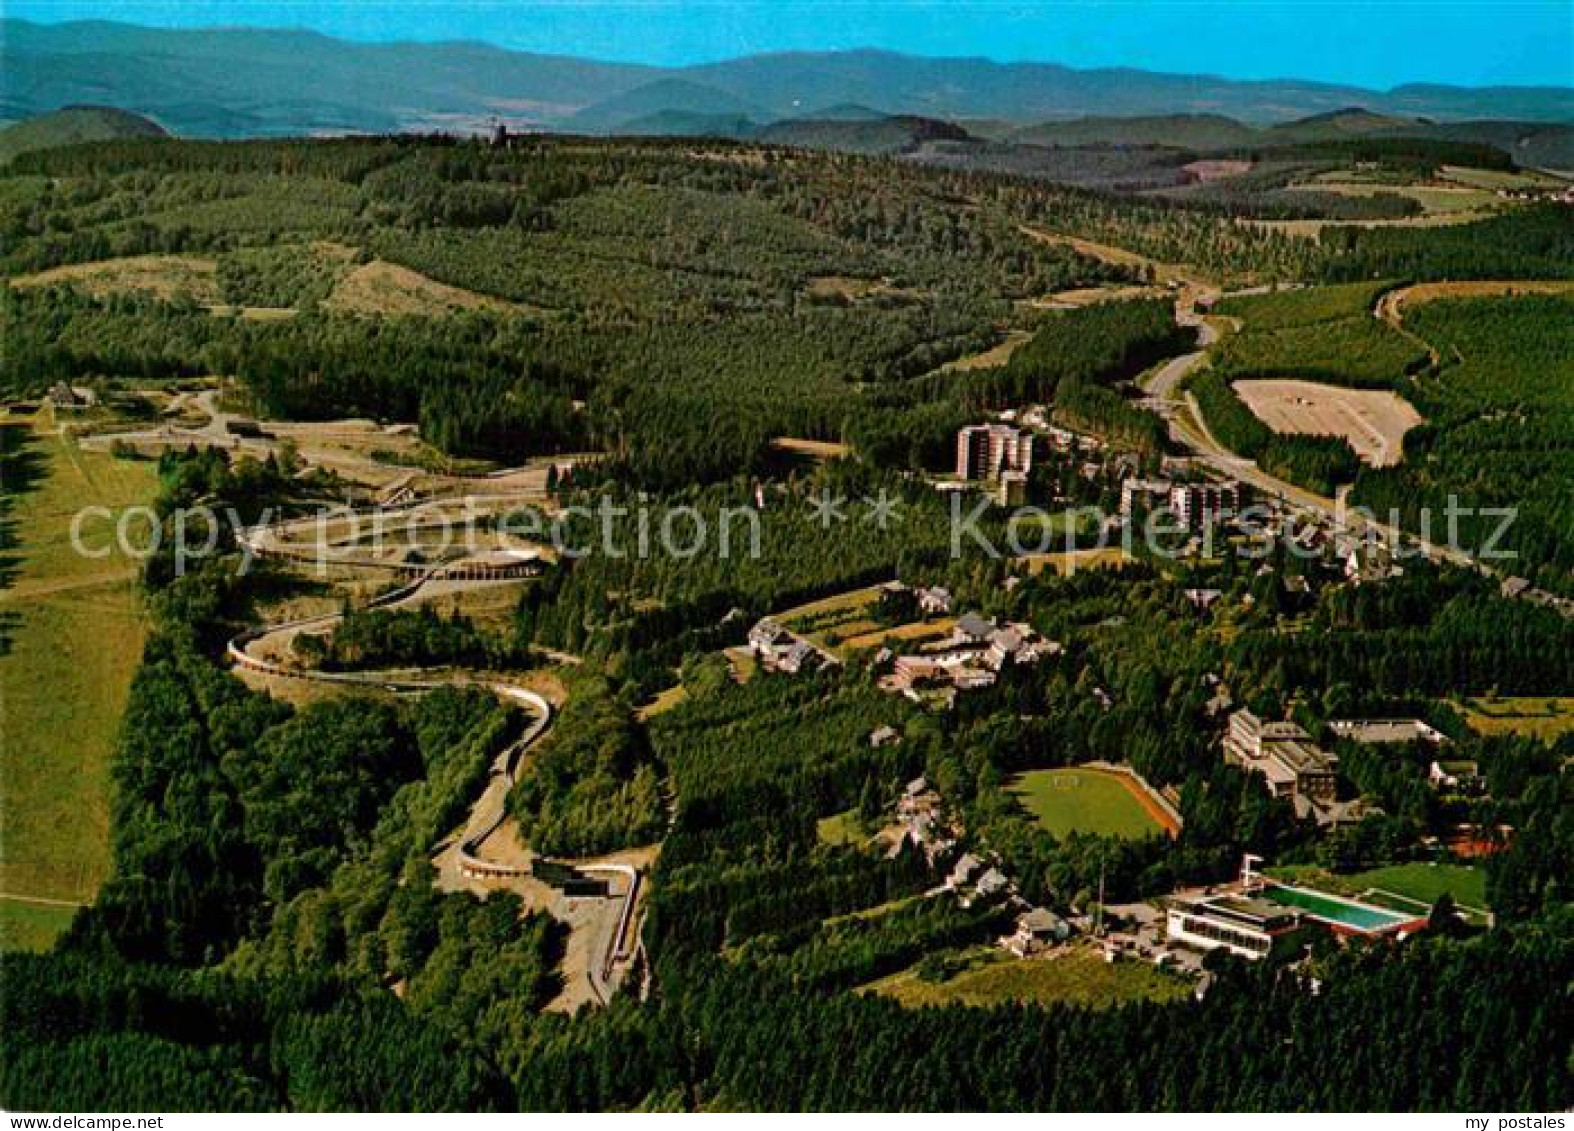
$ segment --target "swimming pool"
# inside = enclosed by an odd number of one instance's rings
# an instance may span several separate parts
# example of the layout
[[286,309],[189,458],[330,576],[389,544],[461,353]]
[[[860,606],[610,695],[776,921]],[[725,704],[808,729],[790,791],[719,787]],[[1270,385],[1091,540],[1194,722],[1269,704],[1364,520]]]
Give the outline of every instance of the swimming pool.
[[1270,884],[1261,891],[1260,895],[1281,905],[1302,910],[1313,918],[1363,933],[1383,933],[1415,921],[1416,916],[1399,913],[1306,889]]

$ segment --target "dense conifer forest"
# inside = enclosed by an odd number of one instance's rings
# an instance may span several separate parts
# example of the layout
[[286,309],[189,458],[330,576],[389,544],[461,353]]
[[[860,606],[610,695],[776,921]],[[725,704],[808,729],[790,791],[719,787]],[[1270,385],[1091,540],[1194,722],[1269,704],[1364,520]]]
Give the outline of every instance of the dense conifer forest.
[[[1466,717],[1483,699],[1569,696],[1574,623],[1553,607],[1509,599],[1492,576],[1418,559],[1376,585],[1289,556],[1133,557],[1064,575],[951,543],[951,501],[929,481],[954,467],[956,429],[998,410],[1042,403],[1054,424],[1101,438],[1129,472],[1154,473],[1176,445],[1135,384],[1158,365],[1198,348],[1155,264],[1176,264],[1225,288],[1297,282],[1307,289],[1224,300],[1217,313],[1244,321],[1189,385],[1221,442],[1275,474],[1409,515],[1455,491],[1522,507],[1512,538],[1534,580],[1564,590],[1574,564],[1573,304],[1548,295],[1442,300],[1407,312],[1403,334],[1369,313],[1380,294],[1406,281],[1574,275],[1574,221],[1550,204],[1446,228],[1335,228],[1312,240],[1238,222],[1228,208],[1060,189],[1028,180],[738,143],[529,138],[506,150],[443,138],[321,142],[123,142],[27,154],[1,180],[3,394],[21,400],[65,380],[119,403],[221,374],[239,408],[269,422],[364,417],[412,425],[437,454],[490,466],[597,452],[545,491],[553,505],[587,507],[566,528],[572,545],[600,535],[594,500],[647,506],[652,528],[678,508],[736,542],[689,556],[563,556],[493,617],[365,608],[370,586],[292,659],[335,671],[446,668],[533,678],[562,704],[506,792],[506,818],[535,853],[571,859],[652,847],[637,975],[608,1004],[545,1012],[564,986],[568,928],[507,890],[481,898],[434,887],[433,861],[528,720],[477,685],[412,695],[357,689],[294,705],[247,686],[225,660],[233,635],[324,591],[268,559],[243,572],[233,529],[195,569],[176,570],[167,542],[142,568],[150,629],[114,754],[111,878],[48,954],[6,954],[0,1008],[0,1098],[8,1109],[1553,1110],[1573,1102],[1574,739],[1479,733]],[[1319,939],[1292,964],[1209,956],[1206,988],[1084,1006],[1058,1001],[910,1008],[881,991],[895,975],[939,985],[1014,927],[1004,900],[926,898],[942,879],[917,847],[873,840],[919,775],[1027,902],[1070,916],[1232,878],[1245,852],[1338,874],[1451,858],[1439,835],[1460,826],[1489,830],[1482,906],[1402,942]],[[1026,626],[1058,646],[939,710],[879,686],[893,663],[849,648],[818,672],[743,670],[745,635],[759,617],[892,580],[946,588],[955,608]],[[1344,792],[1372,802],[1357,820],[1323,829],[1221,754],[1220,688],[1265,718],[1292,719],[1332,745],[1332,720],[1417,716],[1486,782],[1480,796],[1438,795],[1422,749],[1339,743]],[[1404,392],[1425,415],[1397,468],[1371,470],[1342,441],[1275,435],[1239,401],[1232,380],[1281,373]],[[343,479],[214,447],[160,458],[157,520],[198,502],[252,521],[343,499]],[[1184,818],[1174,838],[1047,832],[1008,789],[1020,772],[1128,765]],[[1119,478],[1073,452],[1047,459],[1031,490],[1114,504]],[[127,283],[102,261],[147,256],[157,284]],[[1133,251],[1135,265],[1043,237],[1070,234]],[[784,452],[780,437],[845,445],[816,460]],[[812,506],[840,498],[857,517],[833,526]],[[402,291],[386,310],[364,297],[391,278]],[[640,536],[627,515],[604,531],[625,547]],[[978,530],[999,542],[1005,518],[984,506]],[[897,504],[889,523],[861,509],[878,497]]]

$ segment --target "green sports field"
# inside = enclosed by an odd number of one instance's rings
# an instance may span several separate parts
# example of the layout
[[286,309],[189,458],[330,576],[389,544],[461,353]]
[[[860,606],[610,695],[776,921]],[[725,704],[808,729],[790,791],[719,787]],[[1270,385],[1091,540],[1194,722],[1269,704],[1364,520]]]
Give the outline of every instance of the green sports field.
[[1045,830],[1058,838],[1077,832],[1134,839],[1159,834],[1161,829],[1126,785],[1114,774],[1089,768],[1060,768],[1025,772],[1011,780],[1008,789]]

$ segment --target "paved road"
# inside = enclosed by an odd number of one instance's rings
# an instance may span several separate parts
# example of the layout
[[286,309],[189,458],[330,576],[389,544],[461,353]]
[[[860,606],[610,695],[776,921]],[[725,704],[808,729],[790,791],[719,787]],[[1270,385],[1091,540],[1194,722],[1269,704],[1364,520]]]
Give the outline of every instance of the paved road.
[[1208,361],[1206,346],[1216,340],[1216,329],[1197,311],[1196,302],[1206,291],[1200,289],[1184,292],[1177,304],[1177,322],[1199,327],[1199,350],[1171,360],[1158,370],[1144,386],[1156,411],[1168,421],[1171,438],[1194,458],[1224,476],[1242,481],[1259,493],[1318,516],[1353,535],[1380,537],[1387,545],[1412,549],[1435,561],[1445,561],[1458,566],[1476,569],[1488,576],[1499,577],[1499,572],[1463,550],[1442,546],[1345,507],[1342,499],[1331,499],[1277,478],[1227,449],[1211,434],[1194,398],[1180,388],[1185,379]]

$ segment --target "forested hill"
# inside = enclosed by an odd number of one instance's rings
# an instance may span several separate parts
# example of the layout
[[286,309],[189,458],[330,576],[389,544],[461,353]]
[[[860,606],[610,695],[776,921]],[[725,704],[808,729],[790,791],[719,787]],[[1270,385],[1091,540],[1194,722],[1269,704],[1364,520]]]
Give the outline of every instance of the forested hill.
[[476,43],[351,43],[307,31],[239,28],[155,29],[101,21],[43,25],[10,19],[4,22],[5,116],[20,118],[89,99],[151,114],[181,134],[223,137],[478,126],[500,112],[522,126],[610,128],[664,111],[747,116],[757,122],[807,115],[851,102],[888,114],[1033,122],[1091,114],[1219,113],[1261,124],[1362,105],[1376,112],[1446,119],[1482,118],[1566,121],[1574,116],[1574,92],[1563,88],[1472,88],[1431,85],[1379,90],[1295,80],[1245,82],[1210,76],[1160,74],[1132,69],[1079,70],[1051,63],[925,58],[871,50],[771,54],[669,69],[522,53]]
[[[999,397],[986,371],[963,381],[933,379],[938,368],[1039,328],[1046,316],[1036,301],[1068,289],[1141,283],[1143,271],[1083,255],[1031,232],[1075,231],[1236,284],[1313,278],[1559,276],[1570,272],[1569,227],[1555,208],[1442,229],[1348,229],[1339,242],[1316,243],[1237,223],[1225,213],[1111,199],[1002,178],[744,145],[532,140],[501,151],[479,143],[369,139],[337,142],[124,142],[30,153],[15,160],[2,268],[20,284],[5,291],[9,391],[34,393],[54,380],[115,373],[160,379],[215,371],[238,373],[265,414],[311,418],[363,415],[414,422],[450,453],[508,460],[596,444],[647,487],[673,486],[769,470],[774,436],[853,440],[897,463],[941,464],[958,423]],[[1124,401],[1079,380],[1095,418],[1131,411]],[[385,314],[429,309],[459,311],[461,318],[376,321]],[[1002,389],[1042,386],[1043,374],[1011,375]],[[232,317],[248,310],[293,312],[293,317]]]
[[1403,138],[1493,146],[1522,165],[1560,169],[1574,168],[1574,126],[1566,121],[1540,122],[1491,119],[1440,122],[1418,116],[1375,113],[1359,105],[1258,127],[1220,114],[1172,114],[1126,117],[1102,115],[1045,121],[1006,133],[1003,139],[1016,144],[1040,146],[1151,146],[1182,149],[1193,152],[1255,152],[1331,143]]
[[167,131],[157,123],[143,116],[114,108],[98,106],[71,106],[15,124],[0,130],[0,165],[23,153],[65,145],[116,140],[167,136]]
[[[768,470],[773,436],[859,441],[866,451],[941,465],[958,422],[997,400],[985,372],[966,381],[929,379],[942,365],[998,346],[1012,330],[1033,332],[1045,318],[1035,300],[1069,289],[1142,282],[1142,271],[1085,256],[1031,232],[1077,231],[1234,285],[1296,279],[1565,276],[1571,269],[1567,218],[1553,207],[1441,229],[1345,229],[1338,241],[1316,242],[1237,223],[1226,213],[1098,197],[1009,179],[743,145],[531,140],[502,151],[474,142],[371,140],[227,145],[152,140],[37,152],[15,160],[3,270],[24,285],[7,288],[8,379],[15,392],[33,392],[57,379],[112,373],[157,377],[238,372],[264,413],[305,418],[361,415],[414,422],[450,453],[507,460],[594,444],[614,453],[632,477],[657,488]],[[424,323],[366,319],[431,303],[435,292],[467,316]],[[397,270],[406,296],[396,305],[374,285]],[[294,311],[290,319],[213,316],[252,309]],[[1128,412],[1124,401],[1079,384],[1106,406],[1093,413]],[[1031,374],[1004,386],[1024,391],[1042,382]],[[69,292],[41,283],[75,280]]]

